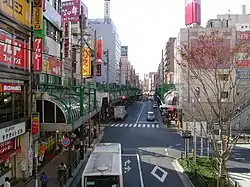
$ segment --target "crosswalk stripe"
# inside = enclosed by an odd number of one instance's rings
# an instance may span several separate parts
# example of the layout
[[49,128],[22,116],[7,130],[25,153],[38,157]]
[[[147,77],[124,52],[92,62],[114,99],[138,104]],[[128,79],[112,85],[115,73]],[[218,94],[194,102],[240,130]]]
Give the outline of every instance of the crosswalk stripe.
[[125,124],[125,127],[129,126],[127,125],[129,124]]
[[120,127],[123,127],[124,124],[121,124]]
[[132,127],[132,124],[130,124],[129,127]]
[[143,128],[147,125],[143,124]]
[[155,128],[155,124],[152,124],[152,128]]
[[150,128],[150,125],[148,123],[147,128]]
[[114,125],[117,127],[120,125],[118,124]]
[[159,125],[157,123],[156,128],[159,128]]
[[137,125],[138,124],[134,124],[133,127],[136,127]]
[[112,127],[116,125],[114,124],[111,125]]
[[143,128],[160,128],[160,125],[158,124],[142,124],[138,123],[132,124],[126,124],[120,123],[122,124],[119,123],[117,124],[112,124],[109,126],[114,127],[131,127],[136,128],[134,127]]
[[138,124],[138,127],[141,127],[141,124]]

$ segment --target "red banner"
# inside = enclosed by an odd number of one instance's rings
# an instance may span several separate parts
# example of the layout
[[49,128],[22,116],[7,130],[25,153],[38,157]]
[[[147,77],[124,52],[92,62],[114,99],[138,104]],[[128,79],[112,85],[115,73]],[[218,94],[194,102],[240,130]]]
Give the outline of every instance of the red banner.
[[14,150],[14,139],[13,139],[6,141],[2,143],[0,143],[0,156],[1,156],[6,153],[10,151]]
[[237,34],[237,40],[240,41],[249,41],[250,39],[250,31],[238,31]]
[[98,40],[97,41],[97,64],[102,64],[103,54],[103,41],[104,40],[100,39]]
[[37,112],[33,113],[32,114],[32,119],[31,123],[32,129],[32,134],[35,135],[39,134],[40,126],[39,117],[39,113]]
[[22,92],[23,90],[22,85],[18,84],[11,84],[5,83],[7,84],[1,84],[0,82],[0,93],[15,93]]
[[0,32],[0,64],[6,65],[23,69],[25,69],[29,70],[29,52],[28,48],[30,46],[26,43],[17,39],[15,39],[9,35],[6,34],[2,32]]
[[42,63],[43,57],[42,59],[43,46],[43,42],[42,38],[35,38],[34,40],[33,47],[35,52],[34,53],[34,71],[41,72],[43,69]]

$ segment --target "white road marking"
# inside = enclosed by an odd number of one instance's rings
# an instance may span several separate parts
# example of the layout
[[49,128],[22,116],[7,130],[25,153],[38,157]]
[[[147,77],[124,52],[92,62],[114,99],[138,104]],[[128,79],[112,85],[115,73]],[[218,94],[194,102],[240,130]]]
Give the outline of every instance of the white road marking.
[[114,124],[111,125],[112,127],[116,125]]
[[132,127],[132,124],[130,124],[129,127]]
[[[167,172],[158,166],[155,166],[153,170],[151,172],[152,175],[156,178],[163,183],[165,180],[168,174]],[[157,169],[158,170],[161,171],[163,173],[161,177],[156,174]]]
[[118,124],[114,125],[117,127],[120,125]]
[[133,127],[136,127],[137,125],[138,124],[134,124]]
[[147,128],[150,128],[150,125],[148,123]]
[[172,146],[167,147],[170,148],[172,148]]
[[145,107],[145,103],[144,103],[141,110],[135,123],[138,123],[139,120],[143,111]]
[[159,128],[159,125],[157,123],[156,128]]
[[144,187],[143,177],[142,174],[142,170],[139,156],[137,153],[137,158],[139,173],[140,179],[141,187]]
[[141,124],[138,124],[138,127],[141,127]]
[[168,149],[165,149],[165,153],[167,157],[168,155]]
[[143,124],[143,128],[147,125]]
[[129,126],[127,125],[129,124],[125,124],[125,127]]
[[120,127],[123,127],[124,124],[121,124]]
[[155,128],[155,126],[156,125],[152,124],[152,128]]

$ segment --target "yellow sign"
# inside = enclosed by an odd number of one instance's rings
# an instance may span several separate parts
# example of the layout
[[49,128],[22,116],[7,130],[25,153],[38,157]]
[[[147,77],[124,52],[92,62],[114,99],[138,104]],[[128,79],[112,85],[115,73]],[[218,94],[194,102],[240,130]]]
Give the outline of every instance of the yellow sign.
[[91,55],[90,49],[86,47],[85,49],[84,47],[83,56],[84,60],[83,65],[83,75],[81,76],[87,77],[91,76],[91,59],[90,55]]
[[13,18],[13,20],[18,22],[26,26],[30,27],[30,4],[25,0],[0,0],[0,11],[4,13],[8,16],[12,18]]
[[42,25],[43,21],[43,11],[42,7],[34,7],[33,17],[34,25],[34,29],[35,31],[42,30],[43,28],[43,23]]

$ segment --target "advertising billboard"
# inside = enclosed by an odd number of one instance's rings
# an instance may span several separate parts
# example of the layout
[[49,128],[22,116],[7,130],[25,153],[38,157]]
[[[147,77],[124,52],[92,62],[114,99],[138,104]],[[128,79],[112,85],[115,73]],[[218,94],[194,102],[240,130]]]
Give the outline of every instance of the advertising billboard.
[[55,26],[59,29],[61,29],[61,15],[51,6],[50,2],[46,1],[45,6],[45,10],[43,14],[45,17],[46,18]]
[[19,93],[23,91],[23,85],[19,84],[15,84],[14,82],[14,84],[10,83],[0,83],[0,93]]
[[30,4],[28,3],[24,0],[10,0],[12,1],[1,0],[0,3],[0,12],[2,12],[14,20],[25,26],[30,27]]
[[97,64],[102,64],[103,54],[103,39],[101,38],[97,40]]
[[128,56],[128,46],[121,46],[121,56],[126,57]]
[[26,50],[29,48],[29,44],[21,40],[15,39],[10,35],[9,36],[6,32],[2,32],[0,29],[0,64],[3,65],[14,68],[23,69],[29,70],[29,50]]
[[33,54],[34,58],[34,65],[33,70],[37,72],[41,72],[43,68],[42,63],[43,57],[42,59],[43,47],[43,39],[41,38],[35,38],[33,43],[34,55]]
[[196,24],[200,25],[201,23],[201,1],[199,0],[186,0],[185,3],[185,25]]
[[87,77],[91,76],[91,58],[90,56],[91,52],[89,48],[87,47],[85,47],[83,51],[83,55],[84,61],[82,69],[83,67],[83,75],[81,76]]
[[71,42],[72,44],[71,39],[71,22],[67,22],[65,23],[64,24],[64,28],[63,32],[64,38],[64,58],[71,58]]
[[69,22],[75,23],[79,22],[79,18],[81,13],[81,6],[83,6],[84,10],[84,14],[87,19],[88,17],[88,7],[80,0],[70,0],[62,2],[62,23]]
[[249,41],[250,39],[250,31],[237,31],[237,41]]
[[43,0],[35,0],[34,2],[34,6],[33,10],[34,8],[33,15],[34,24],[33,26],[35,31],[38,31],[43,29],[43,6],[42,8],[43,4]]
[[47,74],[52,75],[61,76],[62,74],[62,65],[61,61],[60,61],[57,59],[47,55],[43,55],[43,72]]

